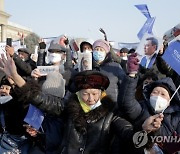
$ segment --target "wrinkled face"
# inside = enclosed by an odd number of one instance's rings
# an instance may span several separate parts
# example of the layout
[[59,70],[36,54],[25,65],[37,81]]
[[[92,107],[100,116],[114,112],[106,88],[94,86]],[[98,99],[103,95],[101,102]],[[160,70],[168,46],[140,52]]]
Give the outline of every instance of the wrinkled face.
[[144,49],[145,55],[152,55],[156,50],[156,45],[152,45],[152,44],[151,40],[147,40],[144,46]]
[[24,61],[28,60],[29,56],[30,55],[24,52],[19,51],[18,54],[19,57]]
[[80,97],[84,103],[86,103],[88,105],[92,105],[96,104],[99,99],[100,99],[101,95],[101,90],[97,89],[84,89],[79,91]]
[[10,95],[10,93],[11,87],[7,85],[1,85],[0,88],[0,96],[6,96]]
[[168,101],[170,100],[170,97],[168,92],[165,88],[161,87],[155,87],[151,93],[150,96],[160,96]]
[[82,50],[83,52],[87,50],[92,52],[92,47],[88,44],[85,43],[82,47]]

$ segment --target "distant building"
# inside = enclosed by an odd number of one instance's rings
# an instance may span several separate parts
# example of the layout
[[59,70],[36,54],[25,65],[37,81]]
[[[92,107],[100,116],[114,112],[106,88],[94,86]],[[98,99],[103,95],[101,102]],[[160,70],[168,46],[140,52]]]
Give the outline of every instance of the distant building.
[[19,40],[24,38],[31,33],[32,33],[32,29],[28,28],[24,26],[18,25],[20,24],[13,23],[9,21],[8,22],[10,15],[11,17],[11,15],[5,12],[4,9],[4,0],[0,0],[0,42],[3,42],[7,40],[5,39],[9,37],[12,38],[14,40]]

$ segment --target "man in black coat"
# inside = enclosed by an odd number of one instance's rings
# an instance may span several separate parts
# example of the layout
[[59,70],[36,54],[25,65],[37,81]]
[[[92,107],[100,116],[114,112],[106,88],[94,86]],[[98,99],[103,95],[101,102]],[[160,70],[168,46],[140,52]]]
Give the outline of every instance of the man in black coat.
[[27,79],[28,76],[32,76],[31,75],[32,70],[36,68],[36,63],[30,58],[31,54],[31,51],[29,49],[25,48],[19,48],[18,50],[18,54],[15,53],[14,48],[7,45],[5,49],[8,54],[12,57],[13,57],[13,61],[14,60],[17,67],[17,70],[20,75],[25,79]]

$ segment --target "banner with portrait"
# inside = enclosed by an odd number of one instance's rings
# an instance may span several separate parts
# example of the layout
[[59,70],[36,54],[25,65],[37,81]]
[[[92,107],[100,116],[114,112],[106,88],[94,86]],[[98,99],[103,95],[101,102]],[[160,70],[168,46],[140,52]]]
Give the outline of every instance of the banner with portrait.
[[78,55],[78,68],[79,72],[87,70],[92,70],[92,53],[83,53],[79,52]]

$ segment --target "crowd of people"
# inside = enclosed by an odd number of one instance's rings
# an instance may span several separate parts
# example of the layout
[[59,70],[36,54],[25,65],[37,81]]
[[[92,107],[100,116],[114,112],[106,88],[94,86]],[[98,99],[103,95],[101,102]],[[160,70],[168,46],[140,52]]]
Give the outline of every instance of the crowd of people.
[[[66,37],[64,35],[59,42],[52,40],[47,51],[45,42],[40,42],[37,61],[31,59],[31,51],[26,48],[21,48],[16,52],[13,47],[6,45],[6,57],[2,54],[0,60],[0,69],[1,73],[0,90],[0,153],[44,154],[132,154],[171,154],[180,152],[180,93],[176,89],[180,84],[180,79],[178,74],[163,60],[162,56],[168,47],[168,44],[163,44],[161,50],[156,52],[157,46],[155,38],[148,38],[147,43],[144,48],[145,56],[140,63],[135,49],[120,48],[116,53],[110,44],[107,40],[100,39],[93,41],[90,39],[85,39],[79,45],[79,51],[75,50]],[[40,128],[36,128],[24,121],[31,106],[32,105],[43,113],[43,118]],[[82,69],[78,69],[78,53],[89,53],[92,57],[92,67],[85,67]],[[58,70],[43,76],[37,66],[58,66]],[[40,119],[32,114],[32,119]]]

